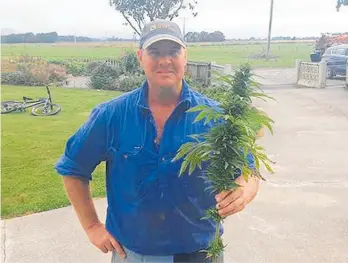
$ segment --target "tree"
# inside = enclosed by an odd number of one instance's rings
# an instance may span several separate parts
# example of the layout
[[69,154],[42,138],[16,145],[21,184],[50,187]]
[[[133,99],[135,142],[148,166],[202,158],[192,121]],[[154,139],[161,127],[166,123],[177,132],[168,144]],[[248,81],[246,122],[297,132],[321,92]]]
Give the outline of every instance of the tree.
[[211,33],[209,33],[209,41],[212,42],[221,42],[225,41],[225,37],[223,33],[220,31],[215,31]]
[[200,42],[209,42],[209,33],[205,31],[202,31],[200,34]]
[[150,21],[154,21],[156,19],[167,19],[171,20],[179,16],[179,11],[188,8],[194,17],[198,14],[195,10],[195,5],[198,3],[197,0],[110,0],[110,5],[120,12],[126,21],[124,24],[131,26],[134,31],[139,35],[140,35],[143,28],[146,23]]
[[188,42],[222,42],[226,39],[225,38],[224,34],[220,31],[216,31],[209,33],[205,31],[201,31],[203,32],[188,32],[185,36],[185,40]]
[[340,8],[342,5],[347,6],[348,6],[348,0],[337,0],[337,3],[336,8],[339,13]]

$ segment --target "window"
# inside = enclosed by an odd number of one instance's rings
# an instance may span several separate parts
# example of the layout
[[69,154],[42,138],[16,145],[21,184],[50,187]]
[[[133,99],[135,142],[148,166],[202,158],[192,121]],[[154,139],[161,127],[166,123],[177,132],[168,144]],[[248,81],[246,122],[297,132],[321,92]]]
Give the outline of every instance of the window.
[[339,55],[347,55],[347,49],[345,48],[338,48],[333,50],[332,54]]

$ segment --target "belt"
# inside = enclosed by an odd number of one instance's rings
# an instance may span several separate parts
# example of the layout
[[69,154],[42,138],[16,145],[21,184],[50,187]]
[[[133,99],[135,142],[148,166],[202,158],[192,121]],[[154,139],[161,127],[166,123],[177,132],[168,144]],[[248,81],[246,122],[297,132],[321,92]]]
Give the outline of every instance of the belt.
[[200,263],[210,263],[211,261],[211,259],[207,259],[207,253],[205,252],[195,252],[191,253],[188,253],[174,254],[173,261],[175,263],[189,263],[193,262]]

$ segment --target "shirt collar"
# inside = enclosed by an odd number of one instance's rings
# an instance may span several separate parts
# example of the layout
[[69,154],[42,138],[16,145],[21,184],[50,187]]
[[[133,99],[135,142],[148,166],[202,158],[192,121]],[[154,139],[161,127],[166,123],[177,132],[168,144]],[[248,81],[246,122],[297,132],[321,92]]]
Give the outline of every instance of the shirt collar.
[[[188,84],[185,80],[183,80],[182,89],[182,90],[179,101],[177,105],[177,107],[183,107],[184,111],[190,108],[192,101],[190,88]],[[147,80],[146,80],[141,87],[140,90],[137,101],[137,106],[143,109],[148,110],[149,110],[148,99],[148,84]]]

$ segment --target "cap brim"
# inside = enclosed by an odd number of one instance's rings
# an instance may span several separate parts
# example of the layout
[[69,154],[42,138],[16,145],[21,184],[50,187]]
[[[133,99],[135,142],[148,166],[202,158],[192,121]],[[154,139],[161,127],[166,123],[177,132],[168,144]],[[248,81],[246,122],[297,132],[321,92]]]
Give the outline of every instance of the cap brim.
[[177,43],[183,47],[186,48],[186,46],[184,42],[178,38],[171,35],[163,34],[161,35],[157,35],[150,38],[143,44],[142,48],[145,49],[151,45],[159,41],[164,40],[169,40]]

